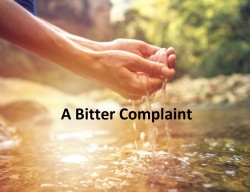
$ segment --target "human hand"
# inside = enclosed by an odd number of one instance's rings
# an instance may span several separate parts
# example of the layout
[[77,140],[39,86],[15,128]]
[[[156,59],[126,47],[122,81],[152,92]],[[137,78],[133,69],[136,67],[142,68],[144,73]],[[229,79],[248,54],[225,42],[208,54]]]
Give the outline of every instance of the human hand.
[[173,77],[175,73],[176,57],[175,53],[174,48],[171,47],[167,49],[163,48],[159,50],[153,55],[151,55],[148,59],[152,61],[161,63],[167,66],[172,72],[171,74],[173,74],[168,80],[173,78]]
[[173,76],[169,77],[169,79],[172,79],[175,73],[176,57],[175,53],[174,48],[171,47],[167,49],[158,47],[158,46],[151,45],[143,41],[131,39],[117,39],[107,43],[103,46],[105,50],[121,50],[133,53],[149,60],[161,63],[166,65],[172,72]]
[[[139,99],[148,92],[150,94],[151,94],[160,88],[164,79],[168,79],[173,76],[173,72],[168,67],[157,62],[151,61],[143,58],[135,54],[130,53],[125,51],[105,51],[96,53],[100,56],[97,60],[93,65],[95,66],[93,71],[89,73],[89,77],[93,78],[100,83],[108,87],[117,92],[124,97],[130,99]],[[139,77],[140,72],[149,76],[147,82],[143,79]],[[84,73],[86,73],[85,69],[80,66],[79,69]]]
[[118,38],[120,39],[116,39],[110,42],[108,42],[104,45],[104,49],[109,50],[120,50],[129,52],[140,56],[144,58],[147,58],[153,55],[158,52],[161,48],[157,46],[151,45],[145,42],[140,40],[130,39],[126,39]]

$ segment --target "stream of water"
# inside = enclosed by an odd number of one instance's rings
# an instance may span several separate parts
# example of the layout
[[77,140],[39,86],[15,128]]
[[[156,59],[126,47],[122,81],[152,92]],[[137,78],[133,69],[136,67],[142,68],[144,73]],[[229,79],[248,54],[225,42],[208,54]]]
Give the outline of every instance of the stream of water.
[[[135,132],[135,154],[139,159],[141,156],[141,148],[138,148],[138,143],[146,141],[145,140],[145,136],[147,136],[147,138],[149,146],[149,151],[151,151],[152,158],[152,162],[154,162],[153,168],[154,170],[158,170],[161,168],[158,163],[158,157],[156,156],[157,152],[155,151],[157,143],[157,139],[159,131],[158,130],[158,126],[154,123],[148,119],[145,119],[146,135],[145,132],[141,132],[139,138],[137,138],[138,132],[137,134],[136,120],[133,120],[132,125],[132,127]],[[141,100],[140,106],[142,106],[145,111],[149,111],[151,114],[155,95],[150,95],[148,89],[148,77],[144,75],[140,75],[139,78],[141,78],[143,82],[144,80],[147,87],[144,89],[148,91],[147,92],[146,94]],[[164,123],[164,128],[166,133],[168,150],[167,151],[168,158],[166,158],[170,161],[168,163],[169,169],[170,171],[173,163],[172,160],[173,157],[172,154],[172,149],[171,138],[170,129],[166,120]],[[166,99],[166,90],[167,80],[165,80],[162,85],[161,95],[163,108],[165,109],[167,108]],[[138,108],[135,101],[131,101],[132,105],[133,111],[137,111]],[[151,171],[152,168],[148,170]],[[142,140],[140,141],[137,140]]]
[[[194,110],[194,116],[192,121],[173,121],[169,122],[172,132],[172,155],[169,157],[167,140],[164,121],[158,123],[158,133],[157,144],[152,153],[148,140],[137,139],[138,145],[137,156],[134,152],[134,132],[129,121],[125,123],[118,119],[111,122],[70,122],[68,126],[62,127],[37,126],[28,128],[29,122],[27,122],[27,127],[19,131],[23,141],[19,147],[11,150],[1,150],[0,157],[0,192],[15,191],[86,191],[120,191],[124,192],[145,191],[227,191],[249,191],[250,185],[250,152],[249,133],[250,121],[248,117],[249,109],[245,108],[231,109]],[[145,121],[136,121],[136,131],[139,137],[145,130]],[[154,159],[157,159],[157,168]]]
[[[220,109],[193,110],[193,120],[165,121],[160,120],[154,123],[150,121],[122,121],[117,118],[111,121],[65,121],[61,124],[32,124],[28,121],[23,123],[23,128],[18,130],[23,141],[17,148],[1,148],[0,153],[0,192],[45,192],[49,191],[82,192],[100,191],[129,192],[151,192],[220,191],[239,191],[248,192],[250,188],[250,142],[249,137],[250,129],[249,108],[222,108]],[[140,104],[133,102],[132,106],[135,111],[142,106],[144,110],[152,110],[155,97],[147,95]],[[168,107],[165,102],[167,96],[165,91],[167,87],[165,81],[162,87],[162,99],[164,110]]]

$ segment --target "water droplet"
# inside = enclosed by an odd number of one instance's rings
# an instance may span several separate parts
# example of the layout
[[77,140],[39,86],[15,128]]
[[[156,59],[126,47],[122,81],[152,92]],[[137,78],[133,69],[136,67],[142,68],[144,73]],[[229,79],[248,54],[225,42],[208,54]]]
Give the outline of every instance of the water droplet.
[[57,186],[54,184],[46,183],[48,184],[41,184],[40,187],[43,188],[51,188]]
[[86,162],[88,160],[85,156],[77,155],[68,155],[70,156],[66,156],[60,159],[61,162],[66,163],[74,163],[78,164],[84,162]]
[[235,171],[231,171],[227,170],[224,172],[229,175],[234,176],[235,175]]
[[213,185],[209,183],[204,183],[206,184],[202,184],[205,188],[209,188],[213,186]]

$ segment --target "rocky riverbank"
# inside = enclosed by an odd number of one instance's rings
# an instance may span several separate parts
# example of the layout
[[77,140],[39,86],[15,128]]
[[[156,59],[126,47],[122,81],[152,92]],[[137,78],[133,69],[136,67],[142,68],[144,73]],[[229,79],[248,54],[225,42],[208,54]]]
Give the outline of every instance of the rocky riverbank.
[[[202,78],[192,79],[191,77],[187,76],[181,78],[168,83],[166,87],[166,94],[167,96],[166,101],[168,105],[192,106],[205,107],[235,106],[240,105],[250,105],[250,75],[235,74],[230,76],[223,76],[223,75],[211,78]],[[128,105],[128,102],[117,95],[107,90],[103,90],[101,94],[99,91],[92,91],[87,95],[97,101],[105,99],[112,99],[119,103],[123,105]],[[157,91],[155,101],[160,103],[162,99],[161,98],[161,91]]]
[[[128,105],[129,102],[115,93],[107,89],[99,89],[78,95],[72,95],[58,90],[50,86],[21,79],[15,78],[0,78],[0,113],[9,116],[10,110],[14,112],[22,109],[22,116],[15,115],[15,117],[20,119],[30,115],[26,112],[30,110],[32,115],[37,115],[37,111],[43,113],[49,113],[55,115],[52,111],[59,111],[66,107],[96,107],[101,109],[104,107],[110,110],[111,106],[112,105],[117,107],[121,105]],[[242,105],[250,105],[250,75],[235,74],[230,76],[219,76],[212,78],[204,78],[192,79],[188,76],[169,82],[166,87],[166,101],[168,105],[201,106],[209,107],[209,106]],[[155,98],[155,102],[161,103],[161,91],[157,91]]]
[[[60,120],[64,108],[74,109],[76,108],[83,107],[96,108],[100,110],[118,110],[123,105],[131,105],[128,101],[108,89],[96,90],[78,95],[73,95],[61,92],[50,86],[44,85],[30,81],[16,78],[0,78],[0,148],[2,148],[15,145],[15,143],[20,141],[13,126],[20,128],[33,128],[37,126],[45,126],[47,129],[53,122],[53,126],[65,126]],[[167,96],[166,101],[169,106],[190,106],[203,107],[240,106],[238,105],[250,106],[250,75],[235,74],[231,76],[220,76],[208,79],[203,78],[193,79],[187,76],[172,82],[168,83],[166,91]],[[159,104],[162,102],[161,95],[161,91],[157,91],[154,102]]]
[[167,94],[168,98],[166,98],[168,104],[181,104],[188,105],[211,106],[239,105],[246,104],[250,105],[250,75],[235,74],[230,76],[219,76],[212,78],[204,78],[192,79],[187,76],[180,79],[172,83],[169,83],[167,87]]

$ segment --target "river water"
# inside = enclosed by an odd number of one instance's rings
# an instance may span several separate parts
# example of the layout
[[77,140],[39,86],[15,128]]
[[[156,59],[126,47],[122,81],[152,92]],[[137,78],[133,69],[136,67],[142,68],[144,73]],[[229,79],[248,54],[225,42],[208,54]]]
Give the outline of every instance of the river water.
[[[132,128],[133,121],[122,121],[118,119],[111,121],[71,121],[49,125],[29,125],[29,122],[23,123],[23,128],[18,131],[23,140],[17,148],[0,150],[0,192],[15,191],[21,192],[68,191],[101,191],[142,192],[147,191],[152,192],[203,191],[250,191],[250,127],[249,108],[225,108],[220,109],[193,110],[193,121],[169,121],[168,125],[171,129],[171,157],[168,152],[168,144],[164,121],[157,122],[158,132],[153,154],[145,135],[146,126],[144,121],[136,121],[136,131]],[[135,150],[135,138],[136,138],[137,150]]]

